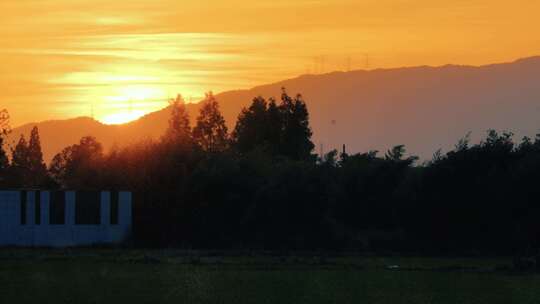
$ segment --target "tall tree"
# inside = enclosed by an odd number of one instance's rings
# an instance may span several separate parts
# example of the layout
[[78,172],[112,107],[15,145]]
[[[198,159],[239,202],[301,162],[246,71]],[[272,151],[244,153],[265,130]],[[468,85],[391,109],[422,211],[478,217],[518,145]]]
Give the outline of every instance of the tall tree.
[[232,134],[232,140],[236,148],[241,152],[248,152],[258,147],[266,149],[269,144],[268,140],[269,130],[268,120],[267,103],[265,99],[261,97],[257,97],[253,101],[250,107],[243,109],[239,116],[234,130]]
[[0,111],[0,137],[7,135],[10,130],[9,121],[10,116],[9,115],[8,111],[5,109],[1,110]]
[[223,117],[219,109],[219,104],[211,92],[207,93],[198,117],[196,125],[193,131],[193,136],[195,141],[203,150],[211,152],[217,152],[225,150],[228,144],[228,131]]
[[165,141],[180,144],[186,144],[191,142],[192,138],[192,134],[190,124],[190,120],[189,115],[186,108],[185,103],[181,95],[178,95],[176,98],[170,101],[171,111],[171,115],[169,121],[169,125],[164,138]]
[[30,178],[31,176],[30,170],[29,151],[28,144],[24,136],[25,135],[21,135],[17,144],[12,150],[12,160],[10,170],[13,179],[15,184],[20,187],[27,187],[31,186]]
[[8,175],[9,161],[6,151],[4,148],[4,143],[5,137],[9,131],[9,115],[7,110],[1,110],[0,113],[0,185],[6,184]]
[[42,185],[45,181],[47,177],[47,168],[44,162],[39,133],[37,126],[35,126],[31,132],[30,139],[28,145],[28,168],[30,172],[30,177],[29,175],[31,185],[36,187]]
[[73,174],[71,168],[70,170],[71,165],[73,152],[75,145],[68,147],[64,148],[61,152],[55,155],[52,160],[49,167],[49,172],[51,176],[58,184],[62,185],[66,185]]
[[256,149],[264,151],[272,155],[279,155],[281,150],[281,144],[282,134],[284,127],[283,120],[283,116],[279,107],[273,98],[270,98],[268,102],[263,97],[256,97],[253,101],[249,108],[244,108],[239,116],[234,130],[232,136],[232,142],[237,150],[244,153]]
[[[0,137],[0,175],[4,175],[3,174],[5,173],[9,166],[9,160],[6,152],[4,149],[4,138],[2,137]],[[2,177],[0,176],[0,180]]]
[[289,96],[284,87],[281,98],[281,103],[279,107],[282,115],[283,123],[282,148],[282,154],[296,160],[306,160],[312,158],[312,150],[314,149],[314,145],[311,140],[312,134],[309,124],[309,116],[307,107],[300,94],[297,95],[294,99]]
[[281,111],[274,98],[270,98],[268,103],[267,114],[268,133],[267,135],[269,144],[273,153],[277,153],[279,150],[281,144],[283,128],[284,128],[283,121],[283,116],[281,115]]
[[12,161],[9,171],[13,186],[20,187],[39,187],[44,185],[47,181],[47,171],[45,163],[44,164],[39,134],[37,127],[34,127],[31,132],[30,140],[28,143],[22,134],[14,149],[12,149]]

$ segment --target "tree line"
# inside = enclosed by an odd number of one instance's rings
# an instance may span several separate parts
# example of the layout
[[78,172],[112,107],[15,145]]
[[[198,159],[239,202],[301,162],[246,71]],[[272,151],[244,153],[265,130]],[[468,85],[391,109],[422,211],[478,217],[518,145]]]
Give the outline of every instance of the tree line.
[[[298,250],[307,249],[350,250],[386,252],[485,254],[520,254],[537,252],[540,247],[540,186],[540,134],[533,139],[525,137],[518,144],[513,141],[513,134],[490,131],[481,143],[471,144],[467,136],[458,142],[453,150],[447,153],[436,152],[431,161],[419,164],[417,157],[407,156],[403,144],[381,154],[376,151],[352,154],[335,151],[322,155],[315,155],[306,103],[300,95],[290,97],[284,89],[279,99],[256,97],[250,106],[242,110],[232,131],[228,130],[216,99],[211,93],[207,94],[193,127],[181,96],[171,101],[169,127],[160,139],[147,141],[106,152],[96,138],[88,137],[58,153],[48,167],[44,165],[38,129],[34,128],[27,142],[23,136],[9,154],[0,147],[0,186],[8,188],[41,187],[63,189],[118,189],[134,191],[134,220],[133,243],[140,246],[170,246],[186,248]],[[0,127],[4,136],[7,132],[7,112],[1,112]]]

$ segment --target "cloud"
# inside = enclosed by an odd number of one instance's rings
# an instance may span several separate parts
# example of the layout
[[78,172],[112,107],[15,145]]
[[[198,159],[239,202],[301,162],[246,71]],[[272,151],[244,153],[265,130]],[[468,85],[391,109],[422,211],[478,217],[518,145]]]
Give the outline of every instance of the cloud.
[[[59,114],[73,116],[87,108],[89,102],[101,103],[125,85],[138,85],[140,90],[150,87],[172,94],[181,93],[198,97],[208,90],[220,91],[243,88],[296,76],[300,74],[345,69],[347,57],[352,59],[352,68],[364,68],[366,52],[370,57],[370,67],[388,67],[425,64],[435,65],[448,63],[479,64],[507,60],[540,53],[540,40],[533,38],[539,35],[540,20],[535,16],[540,9],[540,2],[517,0],[510,4],[504,1],[458,0],[449,2],[420,0],[258,0],[157,1],[143,0],[0,0],[0,86],[3,90],[0,103],[12,109],[14,123],[19,124],[26,121],[47,118]],[[150,101],[147,111],[159,106]],[[324,70],[320,63],[320,58],[324,58]]]

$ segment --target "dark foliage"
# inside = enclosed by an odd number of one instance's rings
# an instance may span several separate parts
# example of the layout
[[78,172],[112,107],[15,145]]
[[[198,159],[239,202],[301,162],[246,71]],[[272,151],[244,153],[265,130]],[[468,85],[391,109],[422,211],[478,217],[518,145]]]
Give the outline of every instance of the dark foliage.
[[219,104],[211,92],[207,93],[198,117],[197,118],[196,124],[193,130],[193,139],[205,152],[223,152],[228,146],[228,130],[225,124],[225,121],[219,109]]
[[[350,155],[333,151],[315,160],[306,104],[301,97],[291,98],[284,91],[279,105],[273,99],[255,98],[251,106],[243,110],[229,139],[217,101],[210,93],[192,131],[189,125],[189,118],[180,97],[173,101],[170,127],[160,141],[148,141],[105,153],[97,140],[90,137],[83,138],[79,144],[66,148],[54,158],[48,171],[59,187],[83,189],[118,189],[134,191],[134,239],[140,246],[175,246],[187,248],[296,250],[305,249],[434,252],[445,254],[455,253],[514,254],[532,253],[540,249],[540,187],[536,184],[540,178],[540,136],[534,139],[524,138],[519,144],[515,144],[510,133],[489,132],[485,140],[477,144],[470,144],[467,136],[457,144],[454,150],[444,154],[438,151],[430,162],[418,165],[416,156],[407,156],[405,146],[399,145],[380,155],[375,151]],[[38,144],[27,144],[23,137],[13,152],[11,168],[33,168],[32,173],[41,170],[28,159],[39,160]]]
[[50,165],[49,171],[51,176],[58,184],[71,189],[89,189],[100,188],[103,184],[101,176],[107,169],[104,165],[104,157],[102,145],[93,137],[85,137],[80,140],[80,143],[66,148],[54,157]]
[[261,150],[276,157],[283,157],[295,160],[301,160],[316,159],[311,155],[314,145],[311,141],[312,132],[309,126],[309,115],[307,110],[307,106],[300,95],[293,99],[283,90],[281,100],[281,104],[277,105],[274,99],[270,99],[268,104],[264,98],[260,97],[255,98],[251,106],[247,109],[243,109],[238,118],[235,129],[232,135],[233,147],[242,154],[256,150]]

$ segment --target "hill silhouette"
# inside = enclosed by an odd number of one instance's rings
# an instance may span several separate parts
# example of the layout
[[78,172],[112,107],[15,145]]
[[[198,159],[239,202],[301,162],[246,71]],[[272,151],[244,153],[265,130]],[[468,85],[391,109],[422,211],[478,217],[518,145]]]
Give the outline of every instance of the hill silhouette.
[[[394,145],[405,144],[408,150],[424,159],[429,159],[434,151],[440,148],[444,151],[451,149],[460,138],[471,132],[473,141],[483,137],[487,129],[508,130],[520,137],[524,135],[533,136],[540,130],[540,87],[537,82],[540,77],[540,57],[531,57],[513,62],[476,67],[451,65],[436,67],[426,66],[365,71],[337,72],[320,75],[307,75],[245,90],[228,91],[216,95],[228,125],[232,130],[241,108],[248,105],[255,96],[278,97],[283,86],[291,94],[302,93],[310,111],[310,120],[318,153],[321,142],[325,152],[346,143],[348,152],[357,152],[371,150],[385,150]],[[80,118],[27,124],[13,130],[12,139],[24,134],[28,135],[35,124],[39,127],[46,161],[50,160],[61,149],[78,141],[82,136],[93,135],[108,148],[116,144],[120,146],[147,138],[158,138],[166,129],[170,109],[166,108],[124,125],[106,125],[89,118]],[[198,114],[199,104],[189,104],[187,108],[193,120]]]

